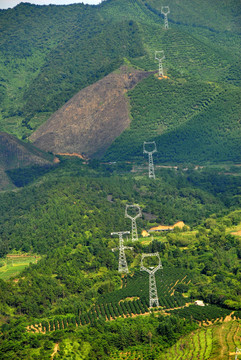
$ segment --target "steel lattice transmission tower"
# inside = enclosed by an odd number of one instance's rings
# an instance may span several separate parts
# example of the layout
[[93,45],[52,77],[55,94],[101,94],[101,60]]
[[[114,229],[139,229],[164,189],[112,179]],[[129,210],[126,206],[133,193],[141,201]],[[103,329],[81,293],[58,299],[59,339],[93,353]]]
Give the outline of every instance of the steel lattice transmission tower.
[[[156,145],[155,141],[151,142],[144,142],[143,145],[143,153],[147,153],[148,154],[149,164],[149,178],[153,178],[155,179],[154,165],[153,162],[153,153],[157,152]],[[152,151],[148,150],[147,149],[147,145],[149,148],[149,145],[152,145],[153,149]]]
[[[125,217],[130,218],[132,221],[132,241],[138,241],[138,237],[136,221],[137,218],[142,216],[141,209],[139,205],[137,204],[135,205],[126,205],[125,213]],[[128,214],[128,209],[131,209],[129,208],[133,208],[137,209],[138,213],[134,216]]]
[[119,247],[115,248],[112,249],[113,252],[117,250],[119,250],[119,262],[118,271],[127,273],[129,272],[125,254],[125,249],[129,249],[131,250],[134,248],[130,247],[124,246],[124,242],[123,237],[124,234],[130,234],[130,232],[128,231],[124,231],[120,232],[112,232],[111,235],[118,235],[119,237]]
[[155,61],[156,59],[159,63],[159,77],[163,77],[164,76],[163,65],[163,61],[165,58],[164,51],[162,50],[160,51],[155,51]]
[[235,360],[238,360],[238,354],[240,354],[241,353],[241,349],[237,348],[236,347]]
[[169,6],[164,6],[162,7],[161,8],[161,12],[164,16],[164,25],[165,29],[168,29],[168,18],[167,16],[170,12]]
[[[156,253],[146,254],[142,254],[141,265],[140,271],[147,271],[149,274],[149,306],[151,309],[154,305],[158,307],[159,307],[159,303],[157,291],[155,276],[155,272],[160,269],[163,268],[162,266],[160,257],[158,252]],[[147,257],[157,257],[159,262],[157,266],[155,267],[152,266],[146,267],[142,264],[144,264],[144,259]]]

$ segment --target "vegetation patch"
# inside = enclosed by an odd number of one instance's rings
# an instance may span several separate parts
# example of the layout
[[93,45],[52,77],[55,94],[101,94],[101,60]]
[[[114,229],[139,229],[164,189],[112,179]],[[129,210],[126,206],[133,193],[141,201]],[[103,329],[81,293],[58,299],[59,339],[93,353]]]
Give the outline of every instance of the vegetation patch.
[[[5,257],[7,258],[2,258],[0,262],[0,279],[4,280],[8,280],[8,279],[17,277],[30,263],[37,263],[37,261],[39,261],[41,257],[39,255],[23,254],[18,255],[14,254],[10,254]],[[15,280],[18,281],[18,279]]]

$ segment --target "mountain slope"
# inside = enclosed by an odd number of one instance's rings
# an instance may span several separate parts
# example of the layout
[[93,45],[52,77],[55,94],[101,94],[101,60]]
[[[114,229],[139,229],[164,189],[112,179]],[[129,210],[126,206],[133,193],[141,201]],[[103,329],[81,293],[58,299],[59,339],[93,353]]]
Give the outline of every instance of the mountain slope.
[[53,156],[42,151],[36,148],[32,144],[27,144],[23,142],[11,135],[1,132],[0,133],[0,190],[7,189],[9,186],[11,189],[11,181],[7,175],[6,171],[18,168],[22,168],[35,165],[43,166],[48,165],[52,165],[56,160]]
[[[67,6],[37,6],[24,3],[11,10],[0,11],[0,24],[3,36],[0,41],[1,52],[0,59],[0,92],[1,102],[0,129],[21,137],[27,137],[38,127],[47,120],[49,116],[81,89],[97,81],[121,65],[126,57],[133,64],[144,70],[156,70],[157,66],[154,57],[155,50],[165,49],[166,58],[164,66],[167,73],[174,69],[185,76],[215,81],[230,82],[236,81],[236,77],[239,72],[238,61],[239,42],[237,21],[239,8],[235,2],[217,4],[214,0],[200,4],[196,1],[191,7],[189,0],[182,2],[181,7],[177,0],[173,0],[170,6],[170,28],[167,33],[163,28],[163,19],[160,13],[160,3],[155,1],[108,0],[95,7],[79,4]],[[220,28],[220,20],[224,25]]]
[[[212,29],[214,31],[231,31],[239,33],[240,29],[241,12],[240,3],[234,0],[218,0],[220,1],[212,0],[204,0],[200,2],[199,0],[185,0],[179,1],[173,0],[169,0],[168,3],[170,10],[169,18],[170,24],[176,23],[199,27],[208,28]],[[157,14],[161,14],[161,7],[166,5],[162,1],[156,0],[149,0],[147,3],[143,0],[148,8],[154,10]]]
[[223,86],[217,83],[200,81],[188,81],[184,78],[158,80],[154,75],[137,85],[135,89],[129,92],[131,108],[131,115],[132,121],[130,126],[120,137],[116,139],[106,152],[104,159],[110,161],[137,159],[143,159],[142,148],[144,141],[156,141],[158,152],[155,156],[155,161],[166,162],[204,162],[241,161],[241,149],[240,145],[241,131],[240,122],[241,106],[240,91],[238,87]]
[[30,138],[36,146],[46,151],[50,151],[54,153],[76,153],[84,155],[88,157],[103,155],[106,150],[117,137],[129,126],[130,122],[128,111],[129,104],[125,94],[128,90],[132,88],[142,79],[150,75],[150,73],[123,67],[117,72],[112,73],[96,83],[82,90],[77,94],[55,113],[51,116],[49,120],[41,126],[32,134]]
[[[80,5],[43,7],[26,4],[21,4],[9,12],[5,11],[1,12],[0,20],[5,38],[0,44],[1,48],[0,65],[2,76],[0,89],[2,97],[2,112],[0,118],[1,128],[5,131],[13,133],[20,137],[28,135],[55,111],[81,89],[95,82],[120,66],[123,58],[143,55],[143,50],[137,24],[124,20],[114,24],[103,19],[95,7]],[[21,30],[16,31],[16,23]],[[18,43],[21,43],[22,51],[21,52]]]

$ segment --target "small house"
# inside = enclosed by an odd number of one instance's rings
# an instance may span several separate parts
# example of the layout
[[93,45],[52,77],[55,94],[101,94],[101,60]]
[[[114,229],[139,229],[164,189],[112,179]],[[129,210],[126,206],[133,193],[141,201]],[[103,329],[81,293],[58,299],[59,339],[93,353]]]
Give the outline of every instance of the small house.
[[200,306],[205,306],[204,302],[201,300],[196,300],[194,303],[195,305]]

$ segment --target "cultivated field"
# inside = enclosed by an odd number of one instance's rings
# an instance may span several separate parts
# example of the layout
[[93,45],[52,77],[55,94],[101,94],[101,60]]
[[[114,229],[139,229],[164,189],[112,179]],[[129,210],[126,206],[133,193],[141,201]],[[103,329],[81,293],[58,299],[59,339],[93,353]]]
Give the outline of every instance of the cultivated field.
[[21,255],[10,255],[5,259],[1,260],[0,275],[0,279],[7,280],[18,275],[24,268],[28,266],[31,262],[34,263],[40,259],[40,257],[39,256],[29,255],[25,256]]
[[[231,360],[235,358],[235,351],[236,347],[241,347],[241,320],[229,320],[232,318],[227,318],[228,321],[218,324],[201,327],[187,336],[180,339],[177,343],[162,354],[158,354],[158,359],[163,360]],[[130,360],[145,359],[144,351],[140,350],[128,352],[122,352],[111,357],[112,360],[122,359],[125,360]],[[153,352],[155,346],[153,344]]]

